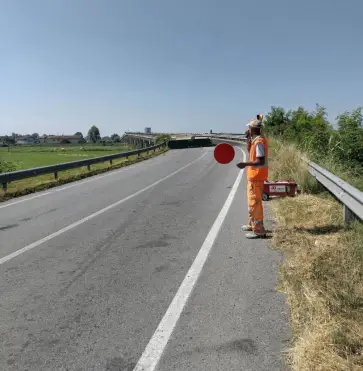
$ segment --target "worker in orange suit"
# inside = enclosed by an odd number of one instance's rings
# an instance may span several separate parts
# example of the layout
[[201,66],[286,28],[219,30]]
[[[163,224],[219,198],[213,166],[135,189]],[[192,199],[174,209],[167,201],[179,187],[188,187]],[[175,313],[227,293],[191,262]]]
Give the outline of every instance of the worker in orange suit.
[[262,133],[262,115],[257,115],[257,119],[250,121],[248,124],[247,140],[250,141],[249,150],[249,161],[237,163],[237,167],[241,169],[247,168],[247,193],[249,216],[248,224],[243,226],[242,229],[247,232],[246,237],[250,239],[266,237],[266,234],[263,221],[263,212],[262,195],[264,186],[264,182],[268,179],[268,144],[266,139]]

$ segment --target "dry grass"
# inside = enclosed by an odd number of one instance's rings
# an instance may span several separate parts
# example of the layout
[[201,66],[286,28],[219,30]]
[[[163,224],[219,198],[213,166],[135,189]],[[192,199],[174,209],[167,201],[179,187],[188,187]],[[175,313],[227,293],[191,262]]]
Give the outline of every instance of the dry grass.
[[278,220],[278,227],[274,234],[273,246],[285,253],[286,259],[281,268],[280,289],[286,293],[291,315],[291,323],[294,335],[289,354],[289,361],[293,370],[300,371],[339,371],[354,371],[363,370],[363,227],[361,223],[355,223],[348,229],[343,229],[342,208],[334,199],[324,194],[310,194],[306,191],[316,191],[317,187],[312,183],[298,158],[300,154],[292,147],[284,150],[272,141],[270,165],[272,176],[278,178],[289,176],[300,183],[305,193],[295,198],[286,198],[272,201],[271,203]]
[[307,155],[298,150],[294,144],[283,144],[280,142],[269,139],[270,147],[270,153],[269,158],[270,176],[269,174],[270,181],[279,180],[284,180],[293,179],[300,185],[302,192],[316,193],[320,191],[321,188],[317,181],[308,173],[307,159],[308,160]]

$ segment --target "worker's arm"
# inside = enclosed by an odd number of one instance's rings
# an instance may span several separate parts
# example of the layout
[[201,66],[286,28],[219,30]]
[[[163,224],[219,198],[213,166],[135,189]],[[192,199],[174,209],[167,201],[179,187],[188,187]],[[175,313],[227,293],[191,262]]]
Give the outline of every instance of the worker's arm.
[[265,158],[264,147],[263,145],[259,143],[256,147],[256,161],[252,161],[242,162],[238,163],[237,166],[238,168],[242,169],[248,166],[261,166],[265,165]]
[[258,157],[257,156],[256,161],[241,162],[237,164],[237,168],[238,166],[241,170],[242,169],[248,166],[260,166],[265,164],[265,157]]

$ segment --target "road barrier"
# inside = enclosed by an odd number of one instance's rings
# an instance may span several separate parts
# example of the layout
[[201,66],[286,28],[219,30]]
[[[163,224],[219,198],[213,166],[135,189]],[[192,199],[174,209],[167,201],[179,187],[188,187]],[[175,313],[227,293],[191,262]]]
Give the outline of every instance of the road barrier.
[[124,152],[103,156],[81,160],[46,166],[23,170],[4,173],[0,174],[0,183],[4,191],[6,191],[9,183],[15,181],[29,178],[47,174],[54,174],[54,177],[57,181],[58,177],[58,172],[75,168],[87,166],[89,172],[92,164],[95,164],[104,162],[109,161],[112,166],[112,160],[123,158],[128,158],[129,156],[136,155],[139,157],[144,152],[148,153],[155,150],[166,146],[166,142],[163,143],[149,147],[126,152]]
[[363,192],[357,189],[348,183],[331,173],[327,170],[321,167],[317,164],[313,162],[309,162],[308,165],[310,174],[316,178],[319,183],[320,183],[331,193],[343,204],[343,211],[344,221],[346,225],[358,217],[361,220],[363,220]]
[[[354,220],[358,218],[359,220],[363,221],[363,192],[357,189],[351,185],[317,164],[313,162],[308,162],[309,173],[333,195],[343,204],[343,216],[345,225],[347,225]],[[210,138],[233,144],[245,141],[245,139],[241,139],[231,136],[224,135],[220,136],[215,135]]]

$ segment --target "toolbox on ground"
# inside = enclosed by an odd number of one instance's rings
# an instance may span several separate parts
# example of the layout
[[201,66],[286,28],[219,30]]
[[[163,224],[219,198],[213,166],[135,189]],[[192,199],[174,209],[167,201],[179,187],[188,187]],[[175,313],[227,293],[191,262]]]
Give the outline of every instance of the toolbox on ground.
[[265,181],[264,186],[262,197],[263,200],[266,201],[271,197],[273,196],[284,197],[286,196],[293,197],[297,194],[300,193],[300,188],[298,184],[294,181],[293,180],[289,180],[287,181],[281,181],[273,182]]

